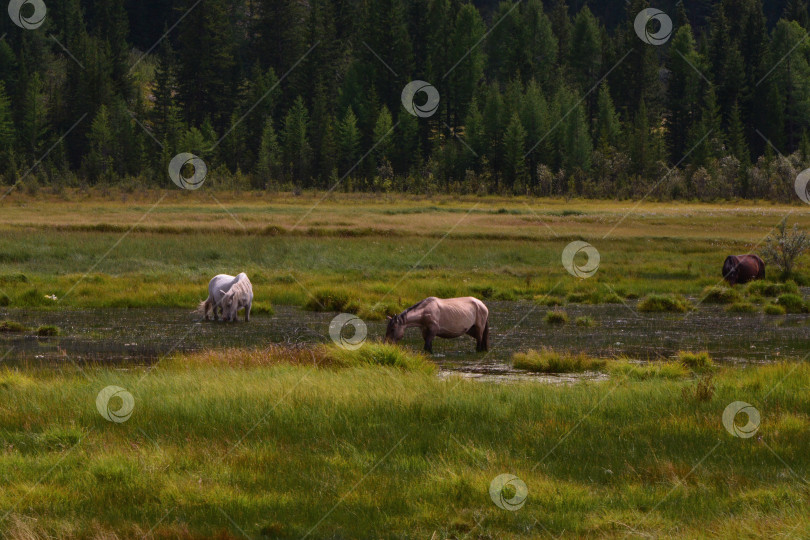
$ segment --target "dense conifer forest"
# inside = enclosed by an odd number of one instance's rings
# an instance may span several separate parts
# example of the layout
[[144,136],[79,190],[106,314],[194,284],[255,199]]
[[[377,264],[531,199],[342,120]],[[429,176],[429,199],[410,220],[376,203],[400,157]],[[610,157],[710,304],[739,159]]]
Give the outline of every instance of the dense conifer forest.
[[[47,0],[9,3],[9,16],[0,17],[0,184],[30,190],[91,186],[174,187],[166,171],[174,155],[191,152],[206,163],[208,188],[237,189],[439,192],[609,198],[702,199],[759,198],[794,201],[793,179],[810,161],[810,21],[806,1],[723,0],[655,3],[661,14],[638,31],[637,15],[650,6],[645,0],[578,1],[342,0]],[[417,109],[407,110],[403,90],[412,81],[424,81],[437,96],[437,108],[425,91],[412,96]]]

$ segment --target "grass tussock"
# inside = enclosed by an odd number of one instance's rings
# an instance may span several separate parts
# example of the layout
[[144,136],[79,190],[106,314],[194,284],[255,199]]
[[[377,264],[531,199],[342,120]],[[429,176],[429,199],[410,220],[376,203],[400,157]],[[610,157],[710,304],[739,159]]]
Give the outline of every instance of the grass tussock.
[[61,331],[58,326],[52,325],[42,325],[35,330],[35,334],[40,337],[51,337],[60,335]]
[[634,380],[667,379],[674,380],[681,379],[689,375],[689,371],[683,363],[674,361],[641,363],[637,362],[632,362],[626,359],[622,359],[609,363],[608,370],[611,375],[623,377]]
[[745,289],[748,294],[750,294],[774,298],[787,293],[798,294],[799,290],[798,285],[793,281],[788,281],[783,283],[760,280],[756,280],[748,283]]
[[575,319],[576,326],[583,327],[592,327],[596,324],[593,318],[589,316],[580,316]]
[[394,367],[409,371],[431,373],[435,371],[435,365],[425,355],[392,345],[373,342],[364,342],[357,350],[349,350],[333,344],[309,345],[291,345],[275,344],[259,349],[234,348],[224,349],[215,349],[175,355],[166,360],[166,364],[176,369],[187,369],[193,367],[213,367],[244,368],[269,367],[283,365],[334,368],[369,366],[383,366]]
[[25,332],[29,329],[24,325],[16,321],[6,320],[0,322],[0,332],[7,333],[18,333]]
[[763,308],[763,312],[768,315],[782,315],[786,314],[786,310],[784,306],[777,304],[769,303]]
[[717,285],[705,287],[702,294],[703,302],[719,304],[731,304],[739,301],[741,296],[738,291],[730,287],[722,285]]
[[547,348],[538,351],[531,349],[526,352],[515,353],[512,358],[513,367],[539,373],[569,373],[600,370],[605,367],[606,361],[602,359],[596,359],[581,353],[577,355],[562,354]]
[[707,351],[694,352],[688,351],[680,351],[677,356],[679,362],[692,371],[699,372],[710,370],[714,368],[715,364]]
[[551,325],[560,325],[567,324],[568,320],[568,314],[563,310],[559,309],[555,309],[547,312],[544,318],[545,322]]
[[725,311],[732,313],[758,313],[758,307],[754,304],[748,301],[739,301],[731,304],[726,307]]
[[346,349],[334,344],[319,346],[317,350],[329,364],[344,367],[381,366],[398,368],[407,371],[430,373],[436,372],[436,366],[424,354],[415,352],[393,345],[371,342],[366,342],[360,348],[353,350]]
[[650,294],[638,302],[637,310],[644,312],[670,312],[681,313],[689,311],[692,307],[688,300],[681,296],[668,294]]
[[777,303],[784,308],[787,313],[805,313],[810,312],[810,307],[799,294],[789,293],[785,293],[778,297]]

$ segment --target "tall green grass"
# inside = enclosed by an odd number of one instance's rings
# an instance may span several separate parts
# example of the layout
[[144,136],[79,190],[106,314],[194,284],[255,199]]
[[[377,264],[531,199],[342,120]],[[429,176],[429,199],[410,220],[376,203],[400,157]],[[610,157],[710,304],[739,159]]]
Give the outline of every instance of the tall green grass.
[[[11,538],[129,538],[150,534],[158,538],[249,537],[310,538],[443,538],[472,537],[522,539],[558,535],[569,537],[616,537],[630,532],[651,537],[723,537],[796,535],[810,528],[810,505],[804,485],[793,476],[810,468],[809,366],[805,363],[721,369],[713,377],[711,394],[693,392],[694,380],[680,377],[671,363],[657,373],[624,366],[609,381],[560,386],[521,383],[498,385],[362,363],[339,369],[279,361],[271,364],[236,359],[219,365],[212,359],[177,356],[142,378],[144,371],[85,367],[85,372],[0,370],[0,482],[1,529]],[[754,439],[735,438],[722,426],[722,413],[728,404],[741,399],[757,406],[763,419]],[[525,481],[529,495],[523,508],[513,513],[495,507],[488,492],[491,480],[507,472]],[[106,421],[96,409],[96,395],[107,385],[121,386],[134,396],[132,418],[121,424]]]

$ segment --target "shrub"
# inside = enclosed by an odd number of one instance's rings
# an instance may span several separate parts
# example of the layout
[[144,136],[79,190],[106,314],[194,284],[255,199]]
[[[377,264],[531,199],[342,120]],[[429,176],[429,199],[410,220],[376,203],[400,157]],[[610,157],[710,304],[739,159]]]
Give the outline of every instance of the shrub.
[[679,361],[688,368],[694,371],[703,371],[712,369],[715,365],[707,351],[697,352],[679,351],[677,355]]
[[727,312],[738,313],[754,313],[758,311],[757,307],[752,303],[745,301],[740,301],[729,305],[726,309]]
[[777,304],[769,303],[764,308],[764,313],[770,315],[783,315],[786,313],[786,309],[782,306]]
[[593,318],[589,316],[580,316],[575,319],[575,325],[582,327],[591,327],[595,325]]
[[27,331],[27,327],[20,323],[15,321],[7,320],[0,322],[0,332],[23,332]]
[[669,295],[650,294],[643,298],[639,303],[637,309],[643,312],[685,312],[692,308],[685,298],[679,296]]
[[52,336],[57,336],[60,334],[60,330],[57,326],[51,325],[44,325],[38,327],[35,332],[37,336],[43,337]]
[[809,311],[807,303],[805,303],[802,297],[797,294],[787,293],[779,296],[777,303],[785,309],[789,313],[805,313]]
[[4,307],[9,306],[10,302],[10,298],[4,293],[0,293],[0,307]]
[[558,310],[554,309],[547,312],[544,319],[547,324],[566,324],[568,321],[568,316],[566,312],[562,310]]
[[513,367],[534,372],[551,373],[558,373],[591,371],[603,368],[606,364],[605,360],[592,358],[582,353],[575,355],[564,355],[544,347],[541,351],[529,350],[524,353],[513,353],[512,362]]
[[706,287],[703,291],[703,297],[705,302],[709,303],[724,304],[728,304],[736,302],[739,300],[740,296],[738,292],[732,288],[720,285],[722,286],[712,286]]

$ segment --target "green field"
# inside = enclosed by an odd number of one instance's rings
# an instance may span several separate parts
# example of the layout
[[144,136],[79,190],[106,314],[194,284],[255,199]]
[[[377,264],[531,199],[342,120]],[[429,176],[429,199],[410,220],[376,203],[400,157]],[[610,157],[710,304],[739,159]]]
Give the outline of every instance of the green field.
[[[370,340],[355,352],[308,343],[176,353],[155,362],[129,365],[75,364],[67,356],[56,368],[0,361],[0,533],[7,538],[526,538],[551,537],[802,538],[810,535],[808,472],[810,465],[810,368],[805,358],[782,356],[768,364],[715,363],[698,353],[650,363],[615,357],[591,358],[564,350],[519,351],[514,367],[536,372],[596,371],[599,379],[555,386],[522,380],[501,384],[438,376],[434,360],[405,347],[383,346]],[[779,295],[793,295],[793,325],[806,325],[808,257],[803,257],[795,283],[718,289],[724,255],[754,251],[783,217],[810,228],[807,207],[747,203],[692,204],[442,197],[433,199],[360,195],[271,195],[175,192],[69,193],[32,199],[16,193],[1,203],[0,238],[0,309],[52,314],[61,310],[193,307],[207,295],[206,283],[214,273],[247,271],[254,285],[258,317],[267,317],[282,304],[329,311],[353,311],[372,321],[428,296],[474,295],[489,301],[528,300],[536,305],[646,301],[647,306],[729,304],[728,317],[761,317],[775,325],[785,316],[760,313],[786,305]],[[598,249],[602,262],[592,279],[575,279],[561,265],[562,248],[579,238]],[[723,425],[723,409],[736,400],[752,404],[762,418],[753,438],[734,437]],[[529,493],[516,512],[498,508],[488,490],[493,479],[506,473],[520,477]],[[125,389],[133,398],[132,416],[120,423],[106,420],[96,407],[98,392],[111,385]],[[563,324],[580,332],[611,332],[610,320],[571,320]],[[117,411],[126,402],[113,396],[108,410]]]

